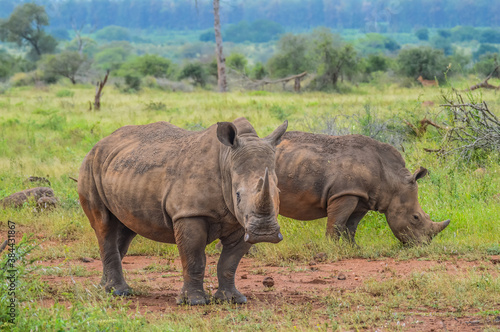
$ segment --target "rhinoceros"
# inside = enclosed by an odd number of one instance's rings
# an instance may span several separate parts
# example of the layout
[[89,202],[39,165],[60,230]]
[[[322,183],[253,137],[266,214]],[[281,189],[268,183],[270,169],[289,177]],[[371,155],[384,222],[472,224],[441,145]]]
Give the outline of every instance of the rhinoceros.
[[205,246],[218,238],[222,241],[223,248],[217,267],[219,286],[214,296],[217,301],[246,302],[246,297],[235,288],[235,272],[241,258],[253,244],[260,242],[278,243],[283,239],[277,220],[279,201],[279,193],[275,171],[275,149],[287,127],[286,121],[266,137],[259,139],[249,122],[248,130],[237,130],[232,122],[220,122],[203,131],[195,132],[185,130],[165,122],[123,127],[98,142],[86,156],[80,169],[78,184],[78,191],[80,203],[94,230],[98,241],[103,268],[102,284],[108,292],[118,295],[129,295],[132,291],[124,279],[121,262],[127,251],[132,240],[137,234],[152,240],[177,245],[182,263],[184,283],[176,303],[193,305],[206,304],[209,300],[203,288],[206,261]]
[[378,211],[385,214],[388,223],[393,233],[401,242],[417,244],[427,242],[449,225],[449,220],[437,223],[432,221],[419,205],[417,181],[428,173],[422,166],[412,174],[405,166],[405,162],[400,153],[392,146],[361,135],[333,136],[300,132],[287,132],[278,147],[276,165],[280,195],[280,215],[298,220],[311,220],[327,217],[326,235],[337,238],[342,235],[353,242],[358,224],[369,210]]

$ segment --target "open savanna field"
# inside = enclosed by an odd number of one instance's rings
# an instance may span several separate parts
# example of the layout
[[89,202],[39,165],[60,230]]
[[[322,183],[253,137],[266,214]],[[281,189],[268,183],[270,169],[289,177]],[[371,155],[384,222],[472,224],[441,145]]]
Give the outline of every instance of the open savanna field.
[[[89,85],[12,88],[0,95],[0,199],[27,188],[44,185],[26,181],[31,175],[48,179],[59,201],[57,208],[40,211],[32,201],[19,208],[0,209],[0,241],[8,237],[8,220],[15,223],[17,254],[23,257],[16,264],[18,282],[16,290],[17,317],[14,324],[9,324],[7,282],[1,285],[0,328],[12,331],[174,331],[334,330],[427,331],[433,330],[462,331],[475,330],[498,331],[500,327],[500,173],[499,155],[495,152],[479,153],[467,161],[454,154],[441,155],[423,150],[440,148],[446,130],[429,126],[424,134],[417,136],[405,122],[416,124],[425,117],[445,128],[451,125],[448,110],[441,106],[444,95],[452,97],[451,88],[402,88],[395,86],[378,87],[362,85],[342,94],[311,92],[296,94],[285,92],[250,91],[221,94],[202,90],[189,93],[145,89],[135,94],[124,94],[111,84],[105,87],[101,111],[89,111],[89,102],[93,99],[94,87]],[[451,218],[451,224],[427,246],[405,247],[394,237],[382,214],[370,212],[361,222],[356,235],[358,247],[324,238],[326,220],[299,221],[278,217],[284,240],[277,244],[259,244],[242,261],[237,271],[236,285],[248,298],[247,305],[215,304],[193,307],[175,305],[175,298],[182,284],[182,270],[176,247],[136,237],[124,261],[125,276],[136,295],[126,298],[114,298],[98,286],[101,276],[101,265],[96,237],[78,202],[75,179],[85,155],[99,140],[124,125],[166,121],[190,130],[201,130],[219,121],[231,121],[242,116],[247,117],[262,138],[288,118],[289,129],[338,134],[364,134],[394,145],[402,154],[411,173],[421,165],[429,170],[429,175],[419,181],[419,203],[435,222]],[[213,294],[217,288],[216,268],[219,252],[214,242],[207,247],[206,291]],[[500,95],[497,91],[477,91],[470,95],[463,93],[464,99],[484,100],[495,115],[500,116]],[[274,280],[274,287],[263,287],[262,280],[270,275]],[[471,84],[456,82],[454,87],[462,89]],[[7,261],[7,251],[3,251],[2,265]]]

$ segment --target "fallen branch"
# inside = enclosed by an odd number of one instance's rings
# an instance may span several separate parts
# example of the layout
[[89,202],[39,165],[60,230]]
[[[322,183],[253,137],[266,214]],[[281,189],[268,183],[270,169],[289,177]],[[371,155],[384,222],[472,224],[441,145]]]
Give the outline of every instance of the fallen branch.
[[78,182],[78,180],[77,179],[70,176],[69,175],[69,179],[74,180],[72,181]]
[[292,80],[294,80],[294,91],[296,92],[300,92],[301,86],[300,84],[302,79],[308,74],[307,72],[303,72],[303,73],[295,75],[289,76],[285,78],[274,80],[267,80],[267,79],[256,81],[252,80],[254,86],[265,86],[263,85],[282,83],[284,88],[285,84]]
[[443,127],[424,117],[419,123],[418,127],[406,120],[404,120],[407,125],[414,131],[418,138],[419,137],[421,136],[426,132],[428,125],[430,125],[438,129],[447,129]]
[[489,74],[483,82],[477,84],[472,86],[467,89],[463,90],[466,91],[472,91],[480,88],[493,89],[500,89],[500,86],[495,86],[491,84],[488,83],[488,81],[498,69],[500,66],[496,66],[493,71]]

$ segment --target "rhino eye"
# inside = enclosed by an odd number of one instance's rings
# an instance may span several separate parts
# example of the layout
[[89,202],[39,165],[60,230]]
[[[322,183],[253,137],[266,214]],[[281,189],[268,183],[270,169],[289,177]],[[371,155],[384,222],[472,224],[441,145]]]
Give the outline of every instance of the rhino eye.
[[418,215],[413,215],[414,220],[418,220],[419,219]]
[[241,196],[239,192],[236,193],[237,204],[239,204],[241,201]]

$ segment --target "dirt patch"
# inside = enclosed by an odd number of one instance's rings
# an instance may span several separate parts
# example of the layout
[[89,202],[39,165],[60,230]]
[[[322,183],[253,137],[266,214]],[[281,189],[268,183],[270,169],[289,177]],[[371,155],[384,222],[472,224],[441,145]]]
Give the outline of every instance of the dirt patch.
[[[460,275],[468,273],[472,270],[485,271],[496,277],[499,273],[496,263],[499,257],[493,255],[489,260],[477,261],[440,261],[418,260],[399,261],[389,258],[382,260],[353,259],[331,262],[292,265],[287,267],[265,266],[252,258],[244,258],[239,265],[236,278],[237,288],[248,297],[247,308],[261,309],[263,305],[277,307],[285,304],[289,305],[309,303],[316,311],[326,307],[321,295],[333,290],[342,294],[357,291],[367,281],[382,281],[392,279],[403,279],[415,273],[424,273],[441,272],[451,275]],[[136,256],[127,256],[122,263],[128,283],[139,293],[130,298],[132,311],[138,309],[142,314],[180,312],[191,309],[176,306],[175,298],[182,285],[182,271],[180,259],[168,260],[156,257]],[[445,312],[426,307],[409,312],[403,309],[404,320],[386,323],[388,328],[415,331],[438,331],[445,330],[478,331],[487,326],[500,326],[500,321],[467,313],[454,318]],[[100,283],[102,265],[100,260],[69,260],[58,259],[36,263],[49,275],[43,275],[42,279],[55,289],[77,283],[84,285]],[[215,293],[217,286],[216,269],[217,257],[208,256],[204,287],[209,293]],[[266,277],[272,277],[274,284],[271,288],[264,286],[263,282]],[[46,300],[43,305],[51,306],[54,301]],[[48,271],[63,271],[56,275],[51,275]],[[218,310],[212,314],[221,314]],[[399,313],[396,307],[394,314]],[[338,278],[343,275],[346,279]]]

